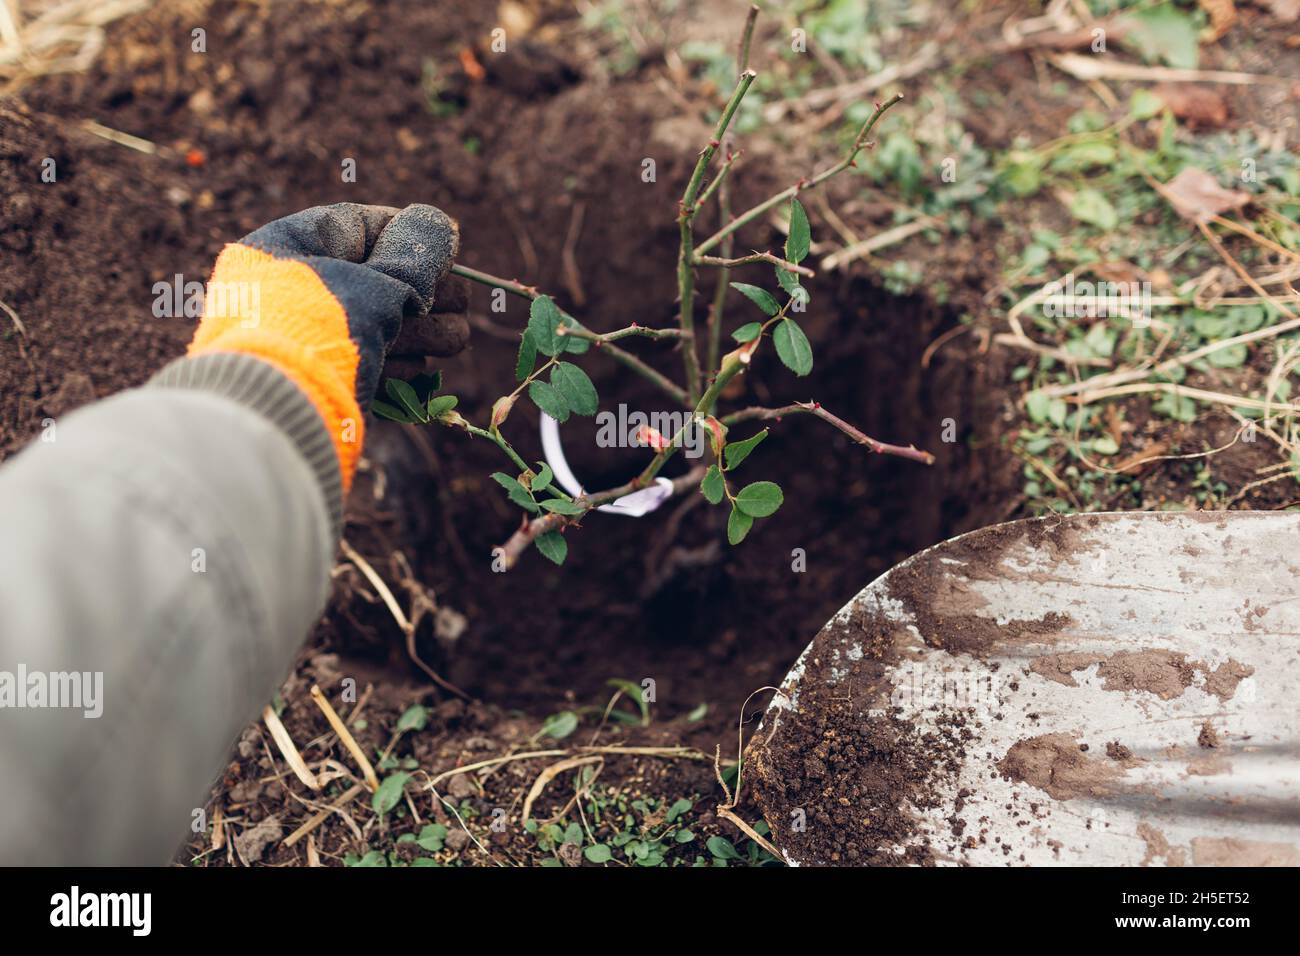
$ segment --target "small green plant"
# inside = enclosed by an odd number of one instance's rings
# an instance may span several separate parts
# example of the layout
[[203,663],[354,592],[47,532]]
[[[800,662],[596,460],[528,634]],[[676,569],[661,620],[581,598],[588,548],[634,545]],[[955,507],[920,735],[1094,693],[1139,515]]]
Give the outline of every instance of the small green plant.
[[[799,196],[856,165],[859,155],[873,145],[867,137],[887,110],[902,99],[901,93],[875,104],[840,161],[736,215],[732,215],[728,177],[740,154],[731,147],[727,132],[757,74],[747,67],[755,17],[748,18],[736,62],[738,78],[678,203],[679,246],[676,275],[679,310],[675,328],[649,328],[635,324],[612,332],[593,332],[535,288],[458,265],[452,271],[468,279],[530,300],[529,319],[520,339],[514,389],[494,402],[487,426],[473,424],[457,411],[457,398],[442,394],[438,376],[384,383],[389,401],[375,401],[376,414],[398,422],[442,425],[490,441],[499,447],[517,471],[492,474],[511,503],[525,512],[526,522],[493,555],[505,570],[531,545],[559,565],[569,553],[563,532],[595,508],[650,486],[679,447],[699,428],[707,438],[713,462],[695,467],[671,483],[675,494],[697,487],[710,504],[728,507],[727,538],[733,546],[744,540],[758,520],[771,516],[785,503],[784,491],[773,481],[734,482],[733,473],[768,435],[766,429],[733,441],[730,430],[745,423],[805,414],[820,418],[872,452],[895,455],[930,465],[933,456],[910,445],[891,445],[873,439],[812,401],[720,412],[718,406],[727,385],[750,368],[756,355],[768,341],[780,362],[797,377],[809,376],[814,366],[813,346],[798,320],[812,300],[801,280],[815,275],[804,263],[812,247],[811,227]],[[637,477],[618,487],[574,497],[564,492],[547,464],[525,462],[502,431],[521,397],[561,424],[573,415],[595,416],[600,400],[591,379],[573,359],[590,353],[614,360],[653,383],[680,408],[682,425],[669,435],[645,426],[637,434],[637,442],[654,453]],[[788,213],[788,237],[781,257],[767,250],[735,255],[736,232],[778,208]],[[680,385],[617,344],[631,338],[672,341],[679,346],[683,365]],[[724,314],[732,291],[760,314],[730,333],[737,347],[722,353]],[[695,303],[697,270],[719,270],[706,323],[697,327]],[[730,281],[732,268],[762,262],[773,267],[772,288]],[[698,243],[694,226],[702,210],[716,201],[723,226]]]
[[[712,867],[781,865],[779,860],[753,840],[744,840],[739,847],[722,834],[705,837],[697,831],[707,824],[698,806],[700,795],[675,799],[646,795],[634,796],[621,789],[595,784],[591,768],[583,768],[575,785],[580,788],[583,813],[572,819],[563,816],[550,822],[525,821],[525,829],[545,856],[540,865],[554,867],[586,864],[637,867]],[[761,820],[754,830],[764,836],[770,831]]]

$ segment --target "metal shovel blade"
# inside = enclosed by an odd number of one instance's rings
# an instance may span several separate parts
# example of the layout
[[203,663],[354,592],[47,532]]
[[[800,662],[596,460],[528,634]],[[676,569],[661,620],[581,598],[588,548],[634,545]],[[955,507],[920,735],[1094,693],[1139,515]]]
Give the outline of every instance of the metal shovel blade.
[[745,775],[787,861],[793,864],[1165,865],[1300,865],[1300,513],[1127,513],[1049,517],[993,526],[943,542],[899,564],[864,589],[827,624],[794,664],[748,747]]

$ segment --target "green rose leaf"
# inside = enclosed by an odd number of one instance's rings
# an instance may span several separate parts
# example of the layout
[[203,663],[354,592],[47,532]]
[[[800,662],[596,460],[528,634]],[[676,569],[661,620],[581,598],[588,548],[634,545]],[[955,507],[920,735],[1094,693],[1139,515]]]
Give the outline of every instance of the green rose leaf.
[[526,329],[522,334],[515,368],[516,380],[521,382],[527,378],[534,368],[538,353],[537,346],[530,331]]
[[813,357],[810,343],[803,331],[793,320],[786,318],[777,324],[774,334],[774,341],[777,353],[782,362],[799,376],[807,375],[813,367]]
[[749,438],[738,442],[729,442],[724,448],[726,465],[729,470],[733,469],[746,459],[749,455],[768,435],[768,429],[764,429]]
[[752,526],[754,519],[734,506],[728,519],[727,532],[729,544],[737,545],[743,541]]
[[549,356],[554,356],[565,350],[568,341],[557,334],[557,328],[562,320],[562,314],[551,298],[543,295],[534,299],[530,307],[530,315],[527,330],[537,350]]
[[749,342],[756,338],[761,334],[762,328],[762,323],[754,322],[743,325],[732,333],[733,339],[739,343],[744,343]]
[[778,485],[769,481],[760,481],[748,485],[739,492],[735,499],[735,507],[752,518],[761,518],[769,516],[779,509],[784,500],[782,491]]
[[778,282],[786,293],[801,309],[806,307],[811,298],[808,291],[801,286],[799,278],[796,274],[777,265],[775,269]]
[[539,467],[534,478],[530,483],[532,488],[536,490],[543,490],[552,482],[554,478],[552,470],[547,463],[538,461]]
[[505,489],[511,501],[517,505],[532,513],[538,513],[540,509],[527,489],[516,479],[497,471],[490,476]]
[[371,408],[372,412],[377,416],[381,418],[402,423],[410,423],[414,420],[407,413],[394,406],[376,399],[372,401]]
[[591,341],[578,335],[568,334],[567,330],[576,329],[585,329],[585,327],[570,315],[562,313],[562,325],[566,327],[566,334],[558,337],[562,345],[561,351],[571,354],[582,354],[587,352],[592,345]]
[[562,423],[569,417],[570,407],[561,392],[551,384],[543,381],[536,380],[530,383],[528,390],[529,397],[540,410]]
[[385,390],[389,397],[402,409],[407,413],[412,421],[421,422],[427,421],[427,413],[415,390],[410,384],[399,379],[389,377],[385,383]]
[[808,254],[811,242],[809,221],[803,206],[797,199],[792,198],[791,202],[789,231],[785,247],[786,259],[797,264],[801,262]]
[[552,370],[550,380],[551,384],[559,393],[570,409],[580,415],[588,416],[595,415],[598,405],[597,391],[590,379],[584,371],[575,364],[560,362]]
[[456,407],[458,403],[458,398],[453,395],[445,395],[428,398],[427,411],[428,415],[431,420],[436,419],[445,413],[450,411]]
[[545,500],[540,503],[541,507],[549,512],[569,516],[575,516],[585,514],[587,509],[571,501],[556,498]]
[[715,464],[709,467],[700,485],[701,491],[710,504],[716,505],[721,502],[724,496],[724,481],[720,468]]
[[769,316],[775,316],[779,311],[779,304],[775,298],[764,289],[747,283],[731,282],[730,285],[753,302]]
[[548,532],[539,536],[535,542],[538,549],[544,556],[558,565],[562,565],[567,556],[568,548],[566,539],[559,532]]

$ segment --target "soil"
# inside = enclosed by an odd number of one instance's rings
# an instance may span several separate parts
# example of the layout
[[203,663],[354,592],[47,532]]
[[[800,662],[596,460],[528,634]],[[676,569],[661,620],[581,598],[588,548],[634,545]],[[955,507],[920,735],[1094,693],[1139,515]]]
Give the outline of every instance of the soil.
[[[896,659],[894,625],[857,607],[842,621],[832,621],[821,635],[834,646],[848,638],[863,649],[859,659],[807,659],[797,701],[756,738],[749,751],[758,802],[778,844],[796,858],[831,865],[924,865],[935,863],[935,853],[927,838],[916,839],[915,811],[940,804],[936,794],[955,779],[961,767],[970,733],[959,710],[936,719],[936,731],[922,731],[889,703],[891,686],[884,674]],[[780,746],[766,746],[780,732]]]
[[1171,700],[1180,696],[1201,677],[1205,691],[1225,702],[1233,697],[1240,682],[1255,672],[1253,668],[1231,659],[1213,669],[1203,662],[1187,659],[1186,655],[1170,650],[1153,649],[1135,652],[1119,652],[1108,656],[1084,653],[1064,653],[1036,658],[1030,666],[1031,670],[1043,677],[1070,686],[1078,686],[1073,676],[1074,672],[1098,665],[1097,676],[1103,680],[1102,690],[1123,692],[1137,690],[1153,694],[1163,700]]
[[[271,5],[164,4],[110,26],[104,52],[89,73],[34,80],[0,106],[0,299],[19,315],[24,332],[5,330],[0,349],[0,459],[16,453],[49,418],[143,381],[186,347],[196,319],[152,315],[154,282],[202,279],[223,244],[282,214],[333,201],[437,204],[461,221],[462,263],[551,290],[594,330],[672,321],[676,202],[707,127],[696,114],[717,92],[701,81],[666,97],[655,48],[613,77],[576,23],[543,4],[525,55],[503,70],[480,46],[495,22],[494,6],[408,0],[322,5],[291,0]],[[997,273],[996,228],[976,223],[931,262],[946,296],[886,294],[867,264],[814,280],[806,331],[817,345],[816,399],[881,440],[916,443],[937,455],[934,468],[868,455],[837,433],[783,420],[750,460],[785,489],[787,505],[735,550],[722,545],[724,515],[692,496],[652,521],[596,515],[569,536],[570,558],[562,570],[532,554],[507,576],[492,572],[490,554],[518,521],[487,476],[501,466],[495,449],[451,435],[378,423],[349,503],[345,536],[406,601],[418,594],[432,608],[415,635],[418,658],[473,698],[469,703],[429,682],[366,581],[352,564],[340,563],[330,604],[281,692],[281,718],[310,761],[336,747],[306,690],[354,679],[362,694],[341,708],[363,748],[413,762],[428,774],[555,742],[538,736],[542,719],[566,709],[583,715],[580,738],[659,748],[693,747],[692,756],[605,755],[599,779],[618,792],[717,802],[713,748],[734,754],[736,723],[758,713],[750,692],[777,683],[816,630],[865,584],[904,557],[950,535],[1017,515],[1018,467],[1002,440],[1017,423],[1007,372],[1019,360],[972,334],[952,338],[924,368],[921,355],[968,310],[977,314]],[[779,840],[818,840],[817,855],[840,862],[929,862],[924,848],[900,860],[886,850],[910,829],[905,803],[922,806],[964,744],[959,721],[927,738],[895,714],[865,725],[857,704],[832,701],[795,727],[806,760],[758,769],[784,776],[784,804],[766,815]],[[211,804],[235,839],[193,842],[177,859],[209,864],[335,862],[370,843],[343,812],[288,848],[273,837],[305,820],[307,791],[283,769],[257,724],[239,741]],[[480,421],[512,376],[516,336],[527,315],[519,299],[497,314],[479,287],[470,300],[472,347],[440,367],[468,416]],[[464,812],[514,814],[539,765],[514,760],[481,780],[451,779]],[[639,464],[639,452],[598,450],[581,423],[565,427],[571,464],[590,488],[624,481]],[[734,176],[737,209],[802,175],[811,161],[802,142],[786,157],[768,150]],[[615,679],[655,681],[654,722],[646,727],[599,721]],[[537,846],[518,826],[492,832],[486,851],[448,839],[448,862],[536,862]],[[595,359],[586,363],[607,407],[658,408],[650,387]],[[834,782],[858,808],[826,807],[822,826],[790,833],[788,812]],[[1003,57],[996,87],[1035,102],[1031,61]],[[736,405],[772,403],[770,361],[745,377]],[[392,740],[396,718],[414,703],[429,706],[427,727]],[[87,120],[149,141],[143,153],[87,131]],[[637,352],[668,373],[680,366],[672,350],[649,344]],[[531,426],[511,420],[523,456],[542,457]],[[567,798],[546,790],[534,817],[562,811]],[[781,236],[756,223],[745,242],[779,246]],[[860,664],[864,694],[889,649]],[[189,51],[193,24],[205,25],[209,55]],[[707,809],[695,823],[699,837],[725,832]],[[642,157],[657,159],[656,182],[640,181]],[[425,816],[455,826],[443,805],[431,800]],[[886,228],[892,211],[882,206],[863,227]],[[56,160],[57,182],[40,181],[44,158]],[[356,160],[356,183],[341,182],[343,160]],[[955,442],[939,439],[947,418],[960,425]],[[802,548],[807,570],[791,573],[791,552]],[[1047,618],[1021,623],[1030,630],[1061,626]]]

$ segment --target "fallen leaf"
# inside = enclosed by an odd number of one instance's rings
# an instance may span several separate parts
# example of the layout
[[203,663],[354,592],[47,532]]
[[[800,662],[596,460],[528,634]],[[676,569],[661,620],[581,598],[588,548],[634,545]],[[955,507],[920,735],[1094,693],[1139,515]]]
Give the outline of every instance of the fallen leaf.
[[1177,118],[1186,120],[1193,125],[1212,127],[1221,127],[1226,123],[1228,116],[1228,108],[1225,99],[1215,90],[1207,86],[1166,83],[1158,86],[1154,91]]
[[1209,18],[1209,24],[1202,34],[1202,39],[1206,42],[1215,42],[1224,36],[1236,22],[1237,12],[1233,0],[1199,0],[1199,6],[1205,11]]
[[1205,222],[1226,211],[1241,208],[1251,199],[1248,193],[1224,189],[1209,173],[1194,167],[1186,167],[1172,180],[1164,186],[1163,193],[1181,217],[1197,222]]

